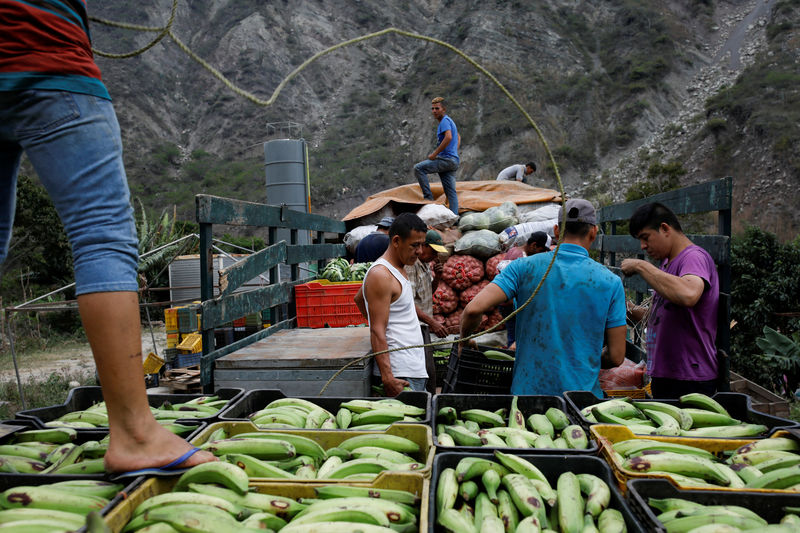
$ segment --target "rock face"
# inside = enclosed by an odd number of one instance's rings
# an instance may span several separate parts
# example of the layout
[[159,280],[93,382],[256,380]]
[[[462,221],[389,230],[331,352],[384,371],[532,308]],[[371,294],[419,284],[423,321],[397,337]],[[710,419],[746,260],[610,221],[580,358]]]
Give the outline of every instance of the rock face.
[[[682,185],[712,178],[725,171],[708,163],[716,148],[713,135],[697,138],[705,126],[704,102],[771,50],[766,34],[784,0],[695,2],[613,0],[602,2],[551,0],[545,2],[421,0],[376,1],[366,0],[308,1],[206,0],[180,3],[172,30],[187,46],[238,86],[262,99],[269,98],[282,79],[311,56],[338,43],[390,27],[416,32],[455,46],[496,77],[538,125],[554,154],[566,191],[604,201],[619,200],[653,160],[679,159],[686,170]],[[384,35],[333,51],[307,66],[285,87],[272,106],[263,108],[237,95],[179,49],[168,37],[144,54],[125,60],[98,59],[120,118],[132,193],[153,207],[176,204],[181,215],[193,219],[193,194],[209,193],[265,202],[262,141],[278,136],[303,136],[309,144],[312,210],[338,218],[374,192],[414,180],[411,167],[434,149],[436,123],[430,118],[429,101],[433,96],[444,95],[462,136],[460,180],[491,179],[508,164],[534,160],[540,165],[533,184],[558,188],[555,172],[535,131],[501,89],[461,56],[435,43],[397,35]],[[765,191],[783,184],[786,191],[795,191],[799,171],[775,157],[771,144],[746,142],[735,157],[748,172],[761,168]],[[161,26],[168,18],[172,1],[162,0],[141,4],[113,0],[89,4],[93,16],[150,26]],[[130,51],[147,43],[156,33],[113,29],[95,22],[92,29],[95,48],[113,52]],[[736,172],[737,207],[742,218],[757,221],[763,198]],[[268,129],[268,123],[301,123],[301,130]],[[748,127],[728,121],[730,129]]]

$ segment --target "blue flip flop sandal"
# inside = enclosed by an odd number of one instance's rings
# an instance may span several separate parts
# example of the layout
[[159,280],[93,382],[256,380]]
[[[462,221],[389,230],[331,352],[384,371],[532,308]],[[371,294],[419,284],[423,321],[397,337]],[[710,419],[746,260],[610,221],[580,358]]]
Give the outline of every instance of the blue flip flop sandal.
[[160,467],[152,467],[120,473],[110,475],[110,479],[114,481],[122,479],[144,476],[167,477],[179,475],[190,469],[188,468],[175,468],[184,462],[193,455],[201,450],[196,447],[192,447],[189,451],[167,464]]

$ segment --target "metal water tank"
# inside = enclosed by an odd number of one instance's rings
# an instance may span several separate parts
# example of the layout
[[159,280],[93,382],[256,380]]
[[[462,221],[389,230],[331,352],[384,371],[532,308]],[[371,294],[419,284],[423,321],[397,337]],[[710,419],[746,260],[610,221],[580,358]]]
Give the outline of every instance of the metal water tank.
[[[266,191],[266,203],[275,206],[285,205],[290,209],[309,213],[310,189],[308,178],[307,155],[307,147],[304,139],[276,139],[264,143]],[[308,231],[298,231],[298,244],[311,244],[311,239]],[[277,234],[277,241],[284,240],[290,244],[290,233],[288,229],[278,229]],[[307,270],[309,265],[302,264],[300,269]],[[301,277],[307,275],[301,272]]]

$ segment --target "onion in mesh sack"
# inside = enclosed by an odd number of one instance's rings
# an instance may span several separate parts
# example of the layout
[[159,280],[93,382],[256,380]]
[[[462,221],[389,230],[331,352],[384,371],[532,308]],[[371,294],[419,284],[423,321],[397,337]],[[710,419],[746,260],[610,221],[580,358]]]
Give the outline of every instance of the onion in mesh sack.
[[481,290],[489,284],[489,280],[484,280],[468,288],[461,292],[459,296],[459,300],[462,306],[466,306]]
[[438,314],[445,315],[455,310],[459,302],[458,296],[454,290],[447,284],[441,281],[434,292],[432,297],[434,314]]
[[471,256],[465,255],[453,255],[444,263],[442,271],[442,279],[451,287],[456,290],[464,290],[482,279],[484,274],[484,266],[482,261]]

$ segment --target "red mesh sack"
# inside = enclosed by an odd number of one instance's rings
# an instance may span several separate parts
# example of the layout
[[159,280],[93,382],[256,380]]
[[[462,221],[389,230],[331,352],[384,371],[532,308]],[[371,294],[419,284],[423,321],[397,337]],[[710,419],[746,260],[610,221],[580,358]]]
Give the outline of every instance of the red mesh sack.
[[484,274],[484,266],[482,261],[471,256],[465,255],[453,255],[444,263],[442,271],[442,279],[455,290],[464,290],[482,279]]
[[445,315],[452,312],[457,308],[459,301],[458,295],[456,293],[448,284],[440,282],[432,295],[433,309],[434,314]]
[[505,254],[501,253],[491,257],[486,261],[486,265],[485,269],[486,279],[491,281],[498,273],[497,267],[498,263],[504,259]]
[[484,280],[466,289],[460,293],[459,298],[460,303],[462,306],[466,306],[481,290],[489,284],[489,280]]

